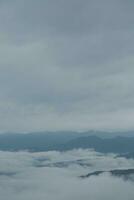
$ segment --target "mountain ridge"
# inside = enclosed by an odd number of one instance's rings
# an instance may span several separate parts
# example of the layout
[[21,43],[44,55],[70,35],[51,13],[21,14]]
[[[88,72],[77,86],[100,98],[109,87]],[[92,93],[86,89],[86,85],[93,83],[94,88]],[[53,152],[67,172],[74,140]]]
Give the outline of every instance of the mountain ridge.
[[109,138],[99,137],[95,135],[91,135],[92,132],[79,133],[73,132],[58,132],[52,133],[47,132],[45,133],[40,133],[18,134],[0,134],[0,150],[3,151],[19,151],[23,150],[32,151],[48,151],[55,150],[62,151],[75,149],[82,148],[84,149],[89,148],[93,149],[96,151],[106,153],[110,152],[117,153],[124,155],[127,153],[134,152],[134,137],[116,136],[118,137]]

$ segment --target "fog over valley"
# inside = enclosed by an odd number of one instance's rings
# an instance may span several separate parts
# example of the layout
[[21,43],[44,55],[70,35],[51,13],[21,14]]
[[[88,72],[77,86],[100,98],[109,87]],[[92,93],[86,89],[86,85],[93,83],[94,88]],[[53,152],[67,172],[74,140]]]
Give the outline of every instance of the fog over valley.
[[134,170],[132,174],[129,174],[130,178],[126,180],[123,177],[113,176],[109,173],[104,173],[99,175],[95,175],[87,178],[82,178],[79,176],[83,175],[100,170],[128,169],[132,169],[134,165],[134,159],[119,158],[114,154],[103,154],[87,149],[85,150],[79,149],[77,150],[68,151],[64,152],[52,151],[39,153],[19,152],[0,152],[0,193],[3,200],[9,199],[14,200],[20,199],[21,200],[37,199],[41,200],[43,199],[54,200],[71,199],[69,200],[78,199],[76,200],[82,199],[87,200],[90,198],[93,200],[103,200],[107,199],[114,200],[112,199],[125,200],[132,200],[134,195]]

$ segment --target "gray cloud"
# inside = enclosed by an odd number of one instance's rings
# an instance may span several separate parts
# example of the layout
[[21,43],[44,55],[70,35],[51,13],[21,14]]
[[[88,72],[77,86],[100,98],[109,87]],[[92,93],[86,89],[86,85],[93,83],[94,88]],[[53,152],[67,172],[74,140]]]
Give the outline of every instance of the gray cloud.
[[108,1],[104,0],[100,2],[99,0],[91,1],[86,0],[82,1],[71,0],[67,1],[40,1],[30,0],[16,1],[0,1],[0,24],[1,28],[0,35],[0,40],[1,44],[0,49],[1,58],[0,63],[0,131],[19,131],[52,130],[69,129],[73,130],[102,129],[133,129],[133,115],[134,117],[133,102],[134,98],[133,91],[133,75],[134,71],[133,66],[134,61],[133,57],[134,43],[133,35],[134,31],[133,26],[133,20],[134,16],[133,12],[134,4],[132,1]]
[[[5,175],[0,175],[0,193],[3,200],[9,199],[14,200],[18,199],[18,198],[22,200],[33,199],[33,200],[38,198],[40,200],[44,198],[51,200],[74,199],[82,199],[87,200],[90,198],[94,200],[115,199],[123,200],[128,199],[132,200],[134,195],[134,183],[130,181],[125,181],[120,178],[115,178],[107,174],[104,174],[97,177],[92,177],[88,179],[81,179],[77,176],[96,170],[121,169],[121,168],[126,169],[134,167],[134,160],[128,160],[124,158],[118,158],[113,154],[107,154],[107,155],[99,153],[89,150],[80,150],[76,150],[65,152],[44,152],[40,153],[18,152],[0,152],[0,173]],[[59,162],[63,163],[66,161],[70,162],[69,167],[64,167],[59,168],[54,165],[55,162]],[[83,164],[91,164],[89,165],[79,165],[78,160],[79,158]],[[42,167],[38,167],[38,163],[42,163]],[[49,163],[52,164],[48,167],[44,165]],[[7,174],[14,174],[11,176]]]

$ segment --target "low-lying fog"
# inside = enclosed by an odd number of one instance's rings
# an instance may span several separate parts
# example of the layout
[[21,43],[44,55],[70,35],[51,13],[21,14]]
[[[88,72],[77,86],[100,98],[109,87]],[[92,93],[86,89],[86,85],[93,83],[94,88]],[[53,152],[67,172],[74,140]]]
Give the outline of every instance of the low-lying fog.
[[83,179],[79,177],[98,170],[108,171],[106,170],[121,169],[134,169],[134,159],[129,159],[123,158],[113,154],[103,154],[95,152],[91,150],[84,150],[80,149],[64,152],[56,152],[56,151],[36,153],[22,152],[0,152],[0,199],[3,200],[71,200],[118,200],[134,200],[134,182],[130,180],[126,180],[121,177],[115,177],[107,173],[102,174],[98,176],[93,176]]

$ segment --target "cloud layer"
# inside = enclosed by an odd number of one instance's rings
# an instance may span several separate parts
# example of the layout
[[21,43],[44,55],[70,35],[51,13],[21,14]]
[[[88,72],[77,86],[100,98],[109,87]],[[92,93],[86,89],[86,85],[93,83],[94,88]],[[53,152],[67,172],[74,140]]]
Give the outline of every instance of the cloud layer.
[[133,86],[134,82],[133,77],[134,70],[133,66],[134,62],[133,56],[134,48],[134,33],[133,24],[134,12],[133,14],[134,5],[133,1],[129,0],[127,2],[118,0],[109,1],[105,0],[93,0],[89,1],[74,0],[64,1],[59,0],[43,1],[41,0],[5,1],[0,0],[0,43],[1,41],[0,52],[1,55],[0,64],[0,131],[14,131],[59,130],[63,129],[76,130],[99,129],[134,129],[133,120],[134,114],[133,103],[134,97]]
[[[127,199],[132,200],[134,195],[134,183],[130,181],[125,181],[120,178],[115,178],[107,174],[92,177],[88,179],[83,179],[79,178],[79,174],[80,175],[97,170],[125,169],[133,168],[134,164],[134,160],[128,160],[124,158],[118,158],[113,154],[102,154],[89,150],[76,150],[65,152],[45,152],[39,153],[17,152],[0,152],[0,192],[2,200],[8,200],[6,199],[15,200],[19,199],[22,200],[36,199],[59,200],[68,199],[72,200],[76,199],[79,200],[81,199],[86,200],[90,199],[95,200],[104,200],[108,199],[112,200],[114,199],[125,200]],[[62,165],[56,165],[56,163],[62,163]]]

